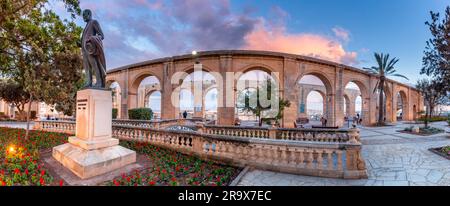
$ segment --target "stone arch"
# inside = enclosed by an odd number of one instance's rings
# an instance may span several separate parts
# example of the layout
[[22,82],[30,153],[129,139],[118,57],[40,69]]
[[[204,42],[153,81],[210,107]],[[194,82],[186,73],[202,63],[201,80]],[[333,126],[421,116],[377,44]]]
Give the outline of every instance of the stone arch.
[[[259,63],[257,64],[252,64],[239,69],[237,72],[238,75],[236,77],[235,75],[234,88],[237,88],[237,83],[242,77],[244,75],[249,72],[254,71],[261,71],[266,73],[273,78],[271,74],[274,73],[276,74],[277,71],[271,67],[267,65]],[[277,75],[275,79],[272,79],[278,83],[279,85],[280,90],[283,86],[280,81],[280,74]]]
[[[408,109],[408,100],[406,92],[404,90],[400,90],[395,94],[399,96],[396,96],[397,100],[397,106],[396,104],[394,108],[397,113],[399,109],[401,109],[402,110],[400,114],[398,115],[396,115],[398,121],[399,120],[408,120],[408,114],[409,116]],[[399,108],[398,109],[399,103],[401,103],[401,108]]]
[[[154,89],[145,93],[144,100],[144,106],[147,107],[147,106],[152,109],[154,116],[153,114],[154,118],[160,118],[161,116],[160,111],[161,113],[162,107],[162,92],[163,91]],[[157,92],[159,92],[160,96],[160,106],[159,111],[155,110],[156,109],[152,108],[151,107],[150,103],[151,105],[150,99],[152,95],[156,93]]]
[[[350,83],[355,83],[358,88],[360,92],[361,102],[361,111],[360,118],[362,118],[362,125],[369,125],[370,123],[370,111],[369,113],[370,107],[371,93],[373,93],[373,90],[369,91],[369,86],[362,82],[362,81],[355,78],[351,78],[346,81],[344,81],[344,85],[343,83],[344,89]],[[357,97],[351,101],[355,101],[352,103],[355,104]]]
[[133,80],[129,89],[129,92],[135,94],[137,91],[140,84],[145,78],[153,76],[158,80],[159,85],[161,85],[161,78],[159,77],[155,74],[153,72],[145,71],[135,76],[135,78]]
[[[312,89],[308,91],[306,95],[306,100],[305,105],[306,113],[308,114],[308,118],[310,118],[311,114],[308,113],[308,109],[309,109],[311,105],[308,105],[308,98],[311,93],[314,92],[319,93],[322,98],[322,116],[326,117],[326,113],[327,105],[325,101],[326,101],[326,93],[323,92],[323,91],[315,89]],[[317,118],[316,120],[318,120]]]
[[[296,88],[295,86],[296,95],[298,95],[299,91],[300,88],[299,83],[302,79],[304,77],[308,75],[311,75],[316,77],[321,81],[325,88],[325,93],[322,92],[323,96],[323,104],[324,108],[323,111],[323,115],[328,121],[327,120],[327,125],[335,125],[334,110],[333,103],[334,99],[334,95],[335,89],[333,85],[334,85],[330,79],[325,73],[318,71],[310,71],[302,74],[297,77],[296,82]],[[301,107],[300,110],[300,114],[304,114],[297,117],[304,118],[305,118],[303,115],[307,113],[306,108],[306,104],[303,112]],[[299,101],[297,104],[300,103]]]
[[[112,107],[113,109],[117,109],[117,117],[118,119],[123,118],[122,109],[122,97],[124,89],[120,82],[118,81],[114,78],[111,78],[106,81],[106,88],[111,89],[112,93]],[[112,84],[113,84],[116,83],[118,88],[111,88]]]
[[130,109],[135,108],[137,108],[139,104],[143,104],[139,100],[138,89],[144,79],[148,77],[155,77],[157,81],[157,90],[161,90],[162,82],[161,83],[161,78],[154,73],[150,71],[144,71],[135,76],[129,85],[128,96],[128,105]]

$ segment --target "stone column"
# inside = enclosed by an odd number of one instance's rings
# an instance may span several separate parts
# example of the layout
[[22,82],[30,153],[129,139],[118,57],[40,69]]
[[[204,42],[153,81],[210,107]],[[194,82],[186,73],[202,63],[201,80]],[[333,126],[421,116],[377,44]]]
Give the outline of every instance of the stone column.
[[194,112],[193,117],[196,118],[203,118],[203,111],[204,107],[203,100],[203,73],[201,72],[194,72],[196,71],[202,71],[202,64],[199,63],[197,64],[198,63],[194,64],[194,71],[193,75],[192,75],[194,82],[193,80],[193,85],[191,85],[193,89],[191,90],[194,98]]
[[[227,71],[233,71],[232,66],[232,56],[220,56],[219,72],[222,78],[222,86],[218,81],[218,92],[219,104],[217,109],[218,115],[217,120],[218,118],[218,125],[234,125],[235,121],[235,83],[236,81],[233,73],[229,73],[227,78]],[[226,79],[229,78],[229,81]]]
[[162,84],[161,97],[161,119],[174,119],[176,116],[176,110],[175,106],[174,106],[171,98],[172,94],[174,88],[171,83],[171,78],[173,74],[174,70],[174,66],[172,61],[171,61],[164,63],[163,74],[163,78],[161,84]]
[[330,116],[335,119],[330,119],[327,121],[333,125],[331,126],[339,126],[339,127],[343,126],[344,122],[344,113],[343,109],[344,105],[344,95],[345,85],[343,85],[343,79],[342,81],[343,71],[344,69],[341,67],[336,67],[335,70],[335,91],[334,100],[329,104],[332,106],[331,111],[334,111],[334,115]]
[[280,88],[283,93],[279,95],[284,99],[290,101],[290,106],[284,109],[282,125],[280,126],[287,128],[293,128],[295,122],[297,118],[298,106],[299,103],[298,98],[298,86],[296,81],[298,76],[299,65],[294,59],[286,58],[284,60],[284,64],[283,74],[279,74],[280,81],[281,79]]
[[128,98],[129,84],[128,86],[129,78],[129,71],[127,70],[124,71],[126,72],[122,72],[121,74],[123,81],[124,79],[123,84],[118,84],[120,85],[124,85],[119,89],[121,89],[121,93],[120,98],[121,98],[120,103],[120,113],[121,111],[120,118],[123,119],[128,119],[128,108],[129,110],[128,103]]

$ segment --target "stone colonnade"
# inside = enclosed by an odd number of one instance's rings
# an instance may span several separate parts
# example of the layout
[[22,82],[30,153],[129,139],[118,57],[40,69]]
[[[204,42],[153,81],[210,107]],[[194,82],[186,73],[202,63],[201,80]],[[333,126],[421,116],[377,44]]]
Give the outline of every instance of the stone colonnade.
[[[173,81],[173,75],[177,75],[181,72],[193,73],[196,60],[200,62],[205,72],[214,72],[217,83],[218,96],[217,125],[233,125],[235,121],[235,100],[237,89],[237,78],[233,75],[240,74],[253,70],[261,70],[267,72],[275,72],[278,76],[279,90],[281,97],[290,101],[292,105],[285,109],[281,127],[294,127],[294,122],[301,114],[300,103],[301,99],[299,81],[304,75],[313,75],[319,78],[324,84],[323,93],[329,126],[342,126],[344,122],[344,98],[347,98],[345,87],[349,82],[355,83],[359,88],[362,101],[362,110],[363,124],[367,125],[376,124],[377,102],[377,94],[372,92],[379,77],[356,68],[328,61],[297,55],[273,52],[261,51],[225,50],[221,51],[212,51],[200,52],[194,57],[190,55],[184,55],[152,60],[134,64],[107,71],[107,83],[117,82],[120,87],[120,111],[119,118],[128,118],[128,109],[139,107],[138,88],[142,80],[149,76],[154,76],[159,80],[160,84],[157,90],[161,92],[161,119],[173,119],[179,117],[180,110],[176,101],[172,94],[180,91],[182,81]],[[416,89],[407,85],[388,79],[388,87],[386,91],[386,120],[393,123],[397,120],[396,116],[397,94],[401,94],[402,100],[403,120],[412,120],[417,117],[417,113],[423,108],[423,99]],[[204,107],[198,111],[197,116],[201,116],[204,111]],[[233,80],[225,81],[228,75],[232,75]],[[221,82],[217,80],[223,78]],[[355,107],[350,105],[350,109]]]

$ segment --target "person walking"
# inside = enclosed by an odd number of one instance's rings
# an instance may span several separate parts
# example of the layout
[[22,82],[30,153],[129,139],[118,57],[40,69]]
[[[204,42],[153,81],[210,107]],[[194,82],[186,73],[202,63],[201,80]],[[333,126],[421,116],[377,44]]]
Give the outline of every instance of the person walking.
[[184,111],[183,114],[183,118],[186,119],[188,114],[187,111]]

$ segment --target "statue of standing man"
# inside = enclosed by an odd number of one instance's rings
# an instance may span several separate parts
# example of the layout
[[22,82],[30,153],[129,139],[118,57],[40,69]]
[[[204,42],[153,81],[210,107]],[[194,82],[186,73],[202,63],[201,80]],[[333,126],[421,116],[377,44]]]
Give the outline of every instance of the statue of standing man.
[[[86,81],[85,88],[105,88],[106,84],[106,64],[102,41],[104,39],[104,35],[99,24],[96,20],[92,19],[92,11],[88,9],[83,11],[83,18],[86,23],[82,36],[81,45],[82,49],[83,61],[83,67],[85,71]],[[95,84],[93,84],[93,74],[95,77]]]

